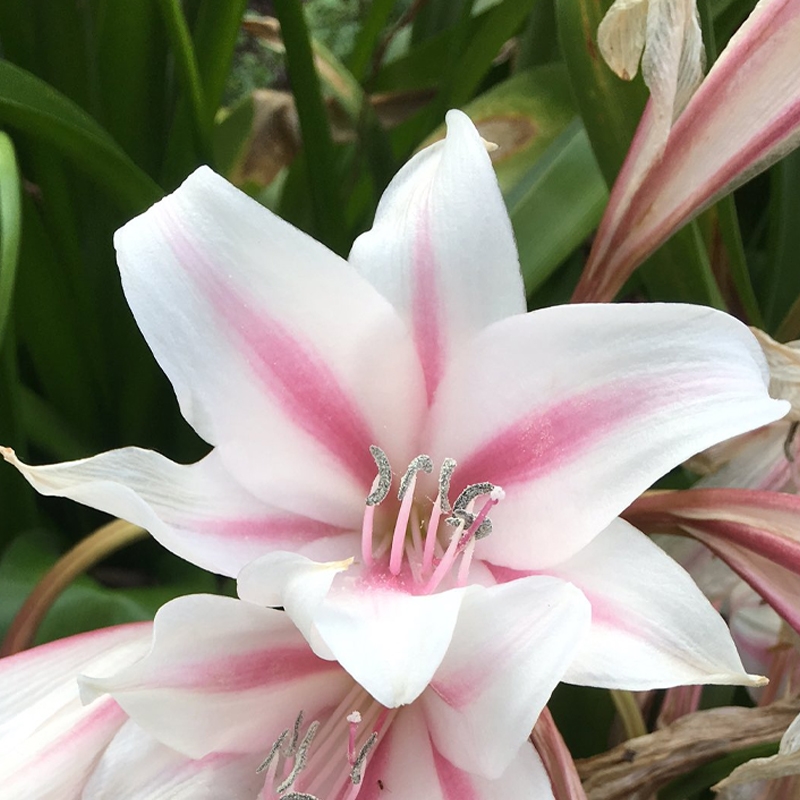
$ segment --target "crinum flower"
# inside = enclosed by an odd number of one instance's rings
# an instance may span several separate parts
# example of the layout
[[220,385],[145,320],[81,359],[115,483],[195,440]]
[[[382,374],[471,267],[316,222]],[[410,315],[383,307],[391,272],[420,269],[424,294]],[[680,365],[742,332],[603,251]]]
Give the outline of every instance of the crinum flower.
[[[119,230],[115,239],[125,292],[141,330],[174,386],[184,416],[215,449],[197,464],[180,466],[153,452],[129,447],[67,464],[25,466],[7,449],[5,455],[41,493],[68,497],[140,524],[171,550],[204,568],[239,578],[239,597],[253,604],[284,607],[320,658],[338,661],[376,702],[390,709],[417,702],[450,656],[458,627],[481,615],[490,591],[516,584],[530,588],[526,614],[551,620],[525,667],[530,682],[549,691],[558,680],[635,689],[704,682],[758,682],[745,674],[724,624],[683,570],[617,515],[658,477],[702,448],[782,416],[786,404],[767,397],[764,359],[750,332],[732,317],[707,308],[677,305],[565,306],[527,313],[511,227],[483,141],[464,114],[449,112],[447,138],[418,153],[396,176],[381,200],[373,228],[357,240],[347,262],[275,216],[206,169],[197,170],[177,191]],[[508,658],[529,631],[521,623],[507,642]],[[517,748],[528,733],[516,726]],[[486,708],[485,726],[498,722]]]
[[[587,605],[577,589],[562,584],[559,613],[531,618],[523,595],[542,590],[530,581],[472,591],[466,606],[482,594],[481,613],[462,615],[450,648],[430,685],[412,704],[390,709],[379,704],[335,662],[317,658],[285,613],[229,598],[198,594],[173,600],[159,611],[154,622],[114,627],[45,645],[0,661],[4,691],[0,703],[0,779],[4,800],[345,800],[472,798],[523,797],[552,800],[549,780],[533,746],[525,739],[551,687],[530,680],[526,670],[532,659],[558,660],[564,653],[540,651],[541,626],[576,623],[568,610]],[[494,623],[506,629],[498,637]]]

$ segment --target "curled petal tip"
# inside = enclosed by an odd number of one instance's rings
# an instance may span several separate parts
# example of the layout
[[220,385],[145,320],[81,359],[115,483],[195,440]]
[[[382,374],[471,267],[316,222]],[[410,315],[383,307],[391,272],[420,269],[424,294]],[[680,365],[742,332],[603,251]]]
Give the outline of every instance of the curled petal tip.
[[19,463],[14,450],[10,447],[0,446],[0,453],[5,461],[14,465],[18,467]]

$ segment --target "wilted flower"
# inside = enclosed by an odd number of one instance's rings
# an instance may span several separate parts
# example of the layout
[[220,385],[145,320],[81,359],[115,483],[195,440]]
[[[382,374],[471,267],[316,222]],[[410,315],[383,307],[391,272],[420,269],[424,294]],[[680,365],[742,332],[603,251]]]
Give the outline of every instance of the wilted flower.
[[[585,268],[573,297],[577,302],[611,300],[636,267],[655,251],[671,234],[718,199],[763,170],[798,146],[800,135],[800,4],[783,0],[760,0],[744,24],[733,36],[696,91],[673,94],[654,91],[616,181]],[[693,0],[648,0],[647,17],[658,36],[647,31],[648,46],[672,53],[672,61],[656,60],[670,66],[664,73],[653,71],[660,79],[673,76],[664,86],[676,87],[675,45],[684,39],[684,20],[691,20]],[[637,13],[642,18],[645,4],[640,0],[623,0],[611,19]],[[679,105],[671,108],[661,95],[685,98],[691,93],[691,98],[672,124]],[[689,37],[693,43],[687,53],[700,48],[699,31]],[[668,9],[674,16],[661,14]]]

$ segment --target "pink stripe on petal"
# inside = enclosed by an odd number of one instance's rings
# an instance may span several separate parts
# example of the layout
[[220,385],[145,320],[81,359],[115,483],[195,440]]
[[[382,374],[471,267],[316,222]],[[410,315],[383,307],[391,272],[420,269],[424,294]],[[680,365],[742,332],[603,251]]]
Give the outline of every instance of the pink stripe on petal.
[[431,747],[434,764],[442,793],[443,800],[481,800],[469,775],[464,771],[458,768],[438,752],[432,740]]
[[174,671],[157,671],[157,688],[191,688],[213,692],[234,692],[267,687],[325,672],[337,672],[341,670],[337,663],[320,659],[309,648],[273,647],[268,649],[228,655],[223,653],[213,660],[207,660],[194,664],[180,663]]
[[427,203],[420,216],[418,233],[414,241],[413,270],[413,286],[412,311],[415,343],[425,378],[427,398],[430,405],[441,378],[443,367],[443,335],[440,324],[440,315],[442,307],[436,276],[438,270],[430,228],[428,209]]
[[331,454],[357,479],[369,486],[374,477],[374,466],[368,449],[376,440],[358,405],[342,386],[334,373],[310,342],[305,342],[274,318],[268,316],[265,309],[254,310],[245,298],[239,295],[217,275],[218,270],[188,238],[177,220],[171,218],[164,228],[164,237],[174,253],[179,264],[185,268],[190,278],[200,285],[204,296],[212,303],[215,310],[227,323],[230,331],[238,336],[246,361],[291,422],[312,437]]
[[201,534],[229,538],[239,541],[263,542],[265,545],[289,542],[294,546],[298,546],[343,533],[345,529],[297,515],[286,515],[259,519],[248,518],[238,519],[208,519],[187,521],[186,526]]
[[[112,698],[105,697],[96,701],[93,707],[87,710],[83,716],[70,725],[38,751],[35,758],[24,764],[10,777],[14,784],[24,784],[28,781],[35,785],[40,784],[42,773],[51,770],[57,774],[66,768],[84,764],[83,770],[86,771],[94,759],[98,755],[128,718],[126,714]],[[70,775],[73,781],[80,776]]]
[[653,390],[629,384],[619,384],[612,387],[604,386],[564,400],[548,408],[541,408],[509,425],[461,462],[455,474],[462,485],[488,480],[506,489],[514,485],[531,481],[563,467],[576,459],[593,445],[607,437],[616,428],[626,426],[637,413],[653,413],[652,403],[644,402],[652,398]]

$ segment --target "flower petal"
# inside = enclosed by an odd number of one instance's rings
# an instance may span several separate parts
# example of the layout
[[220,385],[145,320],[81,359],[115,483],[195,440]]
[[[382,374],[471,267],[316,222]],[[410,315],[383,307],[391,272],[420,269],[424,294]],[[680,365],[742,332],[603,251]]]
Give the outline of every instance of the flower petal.
[[680,114],[703,79],[705,67],[705,55],[696,0],[649,0],[645,49],[642,61],[642,71],[658,115],[663,116],[665,124],[665,141],[672,123]]
[[606,63],[618,76],[625,80],[632,80],[638,72],[639,63],[645,44],[649,0],[615,0],[602,19],[597,32],[597,44]]
[[115,240],[125,293],[144,336],[173,384],[185,417],[207,441],[218,446],[220,457],[232,474],[260,498],[278,506],[336,524],[359,524],[357,511],[375,476],[369,446],[376,443],[398,462],[410,460],[424,402],[422,374],[406,329],[389,304],[335,254],[272,214],[205,167],[192,174],[179,189],[117,232]]
[[592,626],[589,634],[565,677],[565,681],[582,685],[639,690],[662,688],[683,684],[739,684],[760,685],[764,679],[746,675],[725,623],[686,572],[645,536],[623,520],[617,520],[576,556],[553,570],[556,575],[572,582],[584,592],[592,605]]
[[690,535],[708,547],[756,590],[795,630],[800,631],[800,538],[797,531],[797,521],[800,514],[800,497],[784,493],[755,491],[739,489],[704,489],[685,492],[668,492],[642,497],[626,511],[625,517],[649,532],[681,532]]
[[147,651],[152,627],[151,623],[135,623],[83,634],[57,641],[2,659],[0,669],[3,691],[0,695],[0,783],[4,800],[79,800],[86,780],[100,753],[125,720],[125,714],[111,698],[101,698],[85,708],[79,701],[77,677],[78,671],[90,667],[99,674],[107,674],[130,664]]
[[201,759],[191,759],[161,744],[131,721],[127,721],[103,753],[89,778],[82,796],[84,800],[194,800],[255,800],[264,782],[264,777],[255,771],[264,757],[258,754],[243,754],[213,753]]
[[296,553],[278,552],[260,558],[245,567],[240,573],[237,580],[237,593],[242,600],[266,607],[284,607],[288,615],[309,643],[314,652],[321,658],[332,660],[336,657],[320,637],[315,626],[315,615],[328,594],[335,576],[349,567],[352,559],[335,562],[316,562]]
[[4,688],[0,696],[0,752],[7,752],[11,747],[59,714],[80,708],[76,676],[84,669],[90,668],[99,674],[109,673],[131,664],[146,652],[150,642],[152,627],[151,623],[133,623],[86,633],[49,643],[0,660],[0,680]]
[[213,572],[234,577],[244,565],[266,552],[287,547],[312,549],[324,540],[326,549],[330,546],[330,538],[343,536],[342,529],[269,506],[259,501],[234,480],[222,464],[216,450],[193,465],[179,465],[154,452],[135,448],[126,448],[107,452],[91,458],[59,464],[31,467],[20,462],[10,449],[0,448],[2,453],[40,493],[70,498],[146,528],[160,543],[181,557]]
[[333,590],[319,608],[315,616],[316,631],[341,665],[382,705],[391,708],[413,702],[426,687],[441,664],[452,638],[465,589],[452,589],[435,594],[413,596],[402,589],[383,584],[380,579],[371,585],[343,574],[334,581]]
[[430,735],[425,719],[417,706],[402,708],[393,721],[387,735],[367,764],[359,800],[422,800],[496,800],[500,798],[529,798],[537,800],[554,800],[549,780],[539,758],[530,743],[524,742],[504,773],[496,779],[491,780],[475,775],[456,766],[439,750]]
[[[695,484],[696,488],[743,488],[770,491],[796,491],[796,467],[786,459],[787,442],[792,424],[784,419],[719,444],[689,462],[686,467],[693,469],[704,456],[710,456],[713,471],[705,475]],[[793,441],[791,449],[797,459],[797,441]]]
[[433,742],[442,755],[458,767],[493,779],[502,775],[528,737],[539,714],[572,661],[589,627],[591,612],[590,605],[579,590],[563,581],[543,576],[532,576],[489,588],[473,587],[465,597],[450,648],[422,701]]
[[459,462],[452,479],[454,491],[476,482],[489,481],[505,489],[505,498],[492,511],[494,533],[477,543],[476,558],[531,571],[555,564],[578,551],[660,476],[702,448],[783,416],[788,404],[768,398],[766,368],[761,350],[747,329],[731,317],[704,307],[651,304],[570,306],[551,308],[496,323],[476,338],[468,355],[452,365],[441,385],[430,423],[431,455],[436,463],[448,455]]
[[348,260],[394,305],[410,326],[425,374],[428,398],[432,398],[448,358],[476,332],[496,320],[525,311],[525,298],[511,225],[484,142],[467,116],[457,110],[447,113],[447,138],[417,153],[396,175],[381,199],[372,230],[357,239]]
[[[213,751],[266,754],[281,731],[290,726],[301,709],[311,718],[322,708],[329,707],[352,686],[352,680],[334,663],[316,658],[284,612],[263,608],[231,598],[206,595],[181,597],[165,605],[155,616],[152,650],[141,661],[108,678],[81,677],[82,690],[86,698],[108,691],[138,725],[163,743],[190,757],[201,758]],[[214,725],[197,725],[198,719],[214,720]]]
[[79,706],[59,715],[27,737],[0,752],[0,780],[4,800],[78,800],[83,797],[82,790],[100,754],[126,720],[125,714],[112,698],[104,696],[85,708]]

